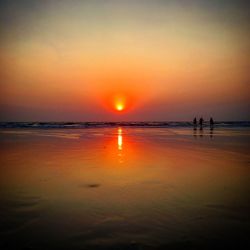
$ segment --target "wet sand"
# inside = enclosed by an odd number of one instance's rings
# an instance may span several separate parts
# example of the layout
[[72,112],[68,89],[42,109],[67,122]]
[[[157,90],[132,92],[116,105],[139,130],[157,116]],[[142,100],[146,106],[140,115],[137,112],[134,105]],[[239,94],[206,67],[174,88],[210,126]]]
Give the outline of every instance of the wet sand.
[[216,247],[230,247],[246,249],[249,244],[250,222],[249,214],[250,208],[249,192],[250,162],[249,146],[250,132],[249,128],[239,129],[223,129],[205,130],[154,128],[125,128],[52,129],[0,129],[1,143],[0,168],[0,249],[53,249],[57,248],[74,249],[212,249]]

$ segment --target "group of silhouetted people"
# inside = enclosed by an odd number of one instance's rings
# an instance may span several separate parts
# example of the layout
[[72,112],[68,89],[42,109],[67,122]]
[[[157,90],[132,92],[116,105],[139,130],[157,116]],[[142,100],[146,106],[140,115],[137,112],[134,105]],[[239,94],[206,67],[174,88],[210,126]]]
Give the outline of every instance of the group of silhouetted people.
[[[199,126],[201,130],[203,129],[204,121],[205,120],[201,117],[199,120]],[[214,121],[212,117],[210,119],[210,129],[212,130],[214,127]],[[196,130],[198,125],[197,121],[196,116],[193,121],[194,130],[195,128]]]

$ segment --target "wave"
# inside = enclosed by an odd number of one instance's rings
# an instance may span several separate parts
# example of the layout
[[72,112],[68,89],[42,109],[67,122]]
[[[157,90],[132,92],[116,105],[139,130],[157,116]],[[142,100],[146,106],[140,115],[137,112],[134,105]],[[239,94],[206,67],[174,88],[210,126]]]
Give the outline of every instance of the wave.
[[[181,127],[179,128],[191,127],[193,126],[192,122],[162,122],[151,121],[147,122],[0,122],[0,128],[35,128],[39,129],[56,128],[68,128],[72,129],[77,128],[81,128],[102,127],[120,127],[118,126],[127,127],[157,127],[176,128]],[[250,127],[250,121],[224,121],[220,122],[215,122],[214,126],[224,128],[245,127]],[[210,126],[208,122],[205,122],[204,127]]]

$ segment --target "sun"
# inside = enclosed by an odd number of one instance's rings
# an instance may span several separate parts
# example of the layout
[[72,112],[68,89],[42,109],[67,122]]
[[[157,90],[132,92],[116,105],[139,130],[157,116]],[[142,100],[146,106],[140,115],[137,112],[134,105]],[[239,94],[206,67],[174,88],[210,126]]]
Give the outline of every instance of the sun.
[[124,110],[124,105],[121,103],[117,103],[115,107],[117,111],[121,111]]
[[113,94],[108,97],[109,101],[110,108],[114,111],[121,113],[125,112],[126,111],[127,113],[127,109],[129,108],[129,103],[128,101],[129,99],[127,95],[123,93],[116,93],[114,94]]

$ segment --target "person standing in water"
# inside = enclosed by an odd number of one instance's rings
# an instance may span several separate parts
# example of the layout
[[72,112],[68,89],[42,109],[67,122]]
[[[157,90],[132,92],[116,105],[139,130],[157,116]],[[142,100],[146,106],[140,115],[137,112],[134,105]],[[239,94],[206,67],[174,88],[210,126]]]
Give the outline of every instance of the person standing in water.
[[210,129],[212,130],[214,127],[214,122],[212,116],[210,119]]
[[204,121],[202,117],[201,117],[199,121],[200,128],[202,131],[203,127],[203,123]]
[[195,131],[197,127],[197,121],[196,116],[193,121],[193,124]]

